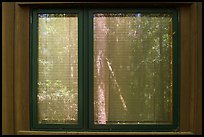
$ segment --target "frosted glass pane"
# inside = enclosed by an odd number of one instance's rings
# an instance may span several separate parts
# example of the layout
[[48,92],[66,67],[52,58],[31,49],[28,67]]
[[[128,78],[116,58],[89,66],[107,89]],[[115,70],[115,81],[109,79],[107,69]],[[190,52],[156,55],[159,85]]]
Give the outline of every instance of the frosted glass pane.
[[93,18],[94,24],[94,103],[94,124],[148,124],[171,123],[172,121],[172,19],[170,15],[166,14],[127,14],[120,13],[116,14],[108,14],[96,13]]
[[65,123],[77,123],[78,117],[78,18],[76,14],[38,14],[38,95],[37,93],[38,101],[38,122],[46,124]]

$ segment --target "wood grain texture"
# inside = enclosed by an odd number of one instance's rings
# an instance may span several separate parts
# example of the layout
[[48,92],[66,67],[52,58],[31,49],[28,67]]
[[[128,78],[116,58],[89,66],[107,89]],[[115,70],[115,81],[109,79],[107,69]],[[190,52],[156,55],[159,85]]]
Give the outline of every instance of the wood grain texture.
[[14,90],[15,100],[14,98],[15,106],[15,134],[17,134],[19,130],[29,130],[29,8],[25,6],[23,7],[18,6],[20,5],[15,4],[15,75]]
[[193,133],[191,132],[54,132],[50,131],[52,132],[44,131],[19,131],[19,134],[22,135],[193,135]]
[[14,100],[13,93],[13,69],[14,69],[13,65],[13,61],[14,53],[13,55],[14,49],[13,51],[14,43],[14,4],[12,1],[11,3],[3,2],[2,5],[2,134],[5,135],[10,135],[14,134],[14,111],[13,98]]
[[139,5],[179,5],[177,4],[184,5],[188,5],[193,3],[193,2],[99,2],[101,3],[97,2],[75,2],[71,1],[73,2],[17,2],[17,4],[22,5],[26,5],[43,4],[47,5],[48,4],[83,4],[87,5],[92,4],[97,5],[95,4],[100,5],[105,5],[103,4],[110,5],[119,5],[126,4],[130,5],[130,3],[132,4]]
[[189,79],[190,77],[190,66],[191,68],[190,60],[191,56],[189,55],[191,54],[190,47],[191,46],[190,43],[190,8],[189,6],[182,6],[180,10],[180,14],[181,18],[180,23],[181,37],[180,58],[180,81],[180,130],[183,131],[189,131],[190,127],[189,123],[190,115],[190,110],[188,106],[190,106],[190,88],[191,84]]
[[193,3],[193,4],[181,7],[181,82],[180,101],[181,105],[180,106],[180,131],[190,131],[196,134],[202,134],[202,78],[202,31],[201,33],[202,27],[202,20],[201,22],[202,16],[202,7],[201,3]]
[[198,3],[197,5],[198,21],[198,45],[197,49],[198,49],[197,55],[198,67],[197,71],[198,75],[197,84],[198,88],[197,89],[198,95],[197,93],[196,105],[197,103],[196,110],[197,115],[196,118],[196,125],[195,130],[196,128],[196,134],[200,134],[201,136],[202,132],[202,3]]
[[190,32],[191,36],[191,40],[190,42],[191,46],[190,51],[191,49],[191,56],[190,60],[191,66],[190,80],[191,86],[191,90],[190,103],[191,101],[190,108],[190,130],[195,133],[198,134],[202,134],[202,122],[201,124],[202,118],[202,97],[201,99],[202,94],[201,89],[202,89],[201,80],[202,68],[201,63],[202,57],[201,59],[202,53],[201,47],[202,48],[201,44],[202,34],[200,35],[198,34],[202,33],[198,31],[200,31],[202,27],[201,22],[202,15],[201,8],[203,7],[200,7],[201,3],[195,3],[191,5],[190,15],[191,14],[190,18],[191,22],[191,28]]

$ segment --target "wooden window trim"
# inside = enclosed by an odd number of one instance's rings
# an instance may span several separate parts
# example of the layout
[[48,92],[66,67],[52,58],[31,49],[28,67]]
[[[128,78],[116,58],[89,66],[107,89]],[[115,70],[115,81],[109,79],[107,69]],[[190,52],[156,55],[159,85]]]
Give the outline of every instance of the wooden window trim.
[[[69,132],[60,132],[30,131],[29,114],[29,43],[29,7],[32,3],[17,2],[11,3],[10,7],[8,3],[3,3],[3,6],[8,6],[8,8],[3,8],[3,17],[2,23],[3,33],[3,62],[2,66],[8,66],[10,65],[9,69],[3,68],[2,72],[3,74],[3,81],[6,80],[3,84],[2,98],[5,98],[2,103],[3,108],[2,113],[3,113],[2,118],[4,120],[2,124],[3,128],[3,134],[79,134],[96,134],[94,135],[103,134],[119,134],[118,132]],[[201,32],[202,24],[202,3],[197,2],[179,3],[171,3],[167,4],[161,3],[150,3],[146,4],[142,2],[133,4],[140,6],[149,6],[152,4],[156,6],[178,7],[180,8],[181,22],[181,54],[181,59],[180,63],[181,67],[180,80],[180,120],[180,131],[178,132],[120,132],[120,134],[132,134],[138,135],[145,134],[145,135],[152,134],[156,135],[160,134],[162,135],[173,134],[202,134],[202,30]],[[10,20],[5,19],[6,14],[10,14]],[[46,4],[38,2],[37,5]],[[15,29],[10,29],[10,32],[7,31],[10,27]],[[57,3],[49,3],[49,5],[53,5]],[[132,3],[126,3],[126,5],[131,5]],[[7,25],[8,22],[14,22],[8,25]],[[6,37],[10,37],[10,39],[6,39]],[[9,99],[9,103],[5,101]],[[7,127],[10,129],[6,131]],[[10,81],[14,82],[9,83]],[[6,87],[10,86],[10,88]]]

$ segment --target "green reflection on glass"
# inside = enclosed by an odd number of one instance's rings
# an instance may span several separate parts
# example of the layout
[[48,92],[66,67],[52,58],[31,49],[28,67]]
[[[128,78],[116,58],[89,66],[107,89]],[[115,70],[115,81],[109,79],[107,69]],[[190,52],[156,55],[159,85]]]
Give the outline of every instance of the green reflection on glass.
[[68,123],[73,124],[77,123],[78,117],[78,18],[76,14],[38,14],[38,95],[37,93],[38,101],[38,122],[46,124],[63,123]]
[[171,31],[171,16],[167,14],[123,14],[125,13],[112,14],[108,13],[104,14],[99,13],[94,15],[94,120],[95,124],[126,124],[149,123],[153,124],[164,123],[172,123],[172,96],[171,98],[172,87],[171,83],[172,79],[171,73],[172,69],[170,62],[172,61],[171,38],[172,36]]

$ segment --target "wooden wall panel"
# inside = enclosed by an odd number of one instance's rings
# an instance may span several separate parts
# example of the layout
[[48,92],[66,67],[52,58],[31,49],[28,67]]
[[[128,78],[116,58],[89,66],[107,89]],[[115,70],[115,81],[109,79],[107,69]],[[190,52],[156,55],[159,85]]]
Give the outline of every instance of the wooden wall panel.
[[180,29],[181,33],[180,48],[180,54],[181,52],[180,59],[180,82],[180,130],[183,131],[189,131],[189,126],[190,110],[188,106],[190,106],[190,84],[191,86],[190,82],[189,77],[190,79],[190,67],[191,65],[189,61],[191,57],[190,56],[191,51],[190,50],[190,10],[189,12],[190,8],[189,6],[182,6],[180,9]]
[[191,56],[189,61],[191,64],[191,69],[190,78],[189,78],[191,86],[190,109],[190,130],[196,134],[202,134],[202,97],[202,90],[201,92],[202,87],[201,82],[202,70],[202,51],[201,53],[202,49],[202,33],[200,32],[202,27],[202,20],[201,22],[202,16],[202,3],[195,3],[191,5],[190,14],[191,25],[190,28],[190,36],[191,38],[190,45]]
[[14,100],[13,93],[13,71],[14,67],[13,65],[13,61],[14,53],[13,55],[14,49],[13,51],[14,43],[14,4],[13,2],[9,3],[3,2],[2,5],[2,134],[5,135],[10,135],[14,134],[14,111],[13,98]]
[[180,130],[184,132],[186,131],[190,131],[193,133],[198,134],[202,134],[202,78],[202,31],[201,33],[202,27],[202,20],[201,22],[202,16],[202,4],[200,3],[192,3],[194,4],[183,6],[181,6],[181,25],[180,23],[181,29],[181,82],[180,101],[181,105],[180,106]]
[[198,73],[198,79],[197,83],[198,89],[197,88],[198,93],[196,101],[197,107],[195,108],[197,108],[196,112],[197,114],[196,119],[196,123],[197,123],[195,128],[196,130],[196,134],[200,134],[201,136],[202,132],[202,3],[199,3],[197,8],[198,18],[198,45],[197,49],[198,47],[197,57],[198,65],[197,63],[198,67],[197,71]]
[[17,134],[19,130],[30,130],[29,123],[29,9],[27,6],[21,7],[17,4],[15,4],[15,61],[15,70],[14,75],[15,73],[14,91],[15,101],[14,99],[15,105],[15,133]]

